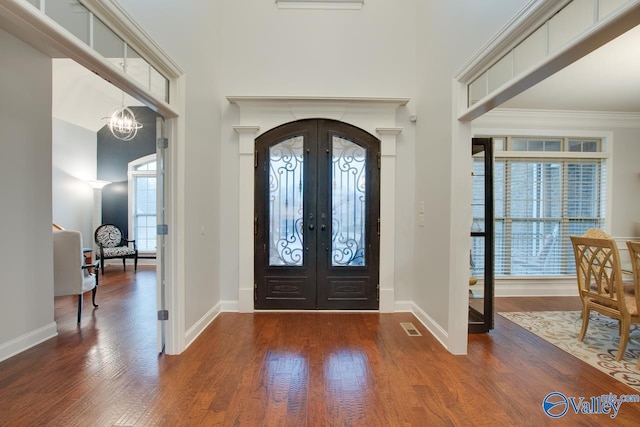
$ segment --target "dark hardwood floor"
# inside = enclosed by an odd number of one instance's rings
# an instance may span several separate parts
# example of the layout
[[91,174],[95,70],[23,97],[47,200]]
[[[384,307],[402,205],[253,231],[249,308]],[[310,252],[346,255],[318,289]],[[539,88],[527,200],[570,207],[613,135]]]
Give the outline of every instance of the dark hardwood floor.
[[[496,316],[495,329],[489,334],[469,336],[468,356],[452,356],[410,314],[290,313],[221,314],[181,356],[160,356],[156,355],[155,292],[155,272],[142,266],[135,274],[112,266],[102,278],[97,297],[100,307],[93,311],[87,295],[81,328],[75,325],[75,297],[57,297],[55,317],[59,327],[59,335],[0,364],[0,425],[5,426],[219,425],[224,426],[290,425],[295,426],[368,426],[639,425],[640,403],[624,403],[617,417],[568,414],[560,420],[549,419],[542,410],[542,400],[549,392],[558,391],[570,396],[587,397],[609,394],[637,394],[633,390],[531,334],[500,316]],[[497,311],[552,310],[579,309],[578,298],[503,298],[496,301]],[[400,322],[412,322],[424,336],[411,338],[400,328]]]

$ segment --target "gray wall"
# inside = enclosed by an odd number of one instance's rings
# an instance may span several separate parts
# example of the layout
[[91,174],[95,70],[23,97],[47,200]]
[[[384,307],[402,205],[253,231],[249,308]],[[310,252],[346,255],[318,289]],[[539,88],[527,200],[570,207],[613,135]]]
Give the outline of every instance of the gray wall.
[[51,59],[0,29],[0,50],[2,57],[0,65],[0,171],[0,230],[4,244],[0,246],[0,359],[10,355],[13,349],[22,345],[29,346],[55,333],[54,314],[52,237],[51,230],[51,190],[52,174],[51,131],[52,126],[51,105],[52,82]]
[[54,118],[52,132],[52,216],[53,222],[67,229],[81,231],[84,247],[91,247],[92,233],[93,191],[86,181],[95,179],[96,173],[96,133],[92,131],[62,120]]
[[122,231],[124,236],[128,236],[128,163],[132,161],[156,152],[156,127],[155,120],[157,114],[145,107],[131,107],[137,119],[143,126],[131,141],[122,141],[114,137],[106,126],[99,130],[97,134],[97,179],[111,181],[109,185],[105,186],[102,191],[102,223],[116,224]]

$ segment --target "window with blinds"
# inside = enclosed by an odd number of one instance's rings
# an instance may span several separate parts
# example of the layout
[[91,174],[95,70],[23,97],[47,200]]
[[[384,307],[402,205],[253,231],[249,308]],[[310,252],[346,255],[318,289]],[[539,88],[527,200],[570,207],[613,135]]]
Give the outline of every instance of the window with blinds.
[[156,153],[133,161],[129,163],[128,171],[130,204],[130,234],[136,241],[137,247],[140,253],[156,253],[157,234],[156,177]]
[[[495,275],[501,276],[575,275],[575,265],[569,235],[582,235],[588,228],[604,228],[606,212],[606,156],[602,149],[602,141],[597,139],[494,137],[494,183]],[[482,248],[473,246],[472,251],[472,268],[481,272]],[[474,227],[483,227],[482,213],[474,208]],[[480,173],[481,163],[474,162],[474,173]],[[481,189],[474,188],[474,198],[481,197]]]

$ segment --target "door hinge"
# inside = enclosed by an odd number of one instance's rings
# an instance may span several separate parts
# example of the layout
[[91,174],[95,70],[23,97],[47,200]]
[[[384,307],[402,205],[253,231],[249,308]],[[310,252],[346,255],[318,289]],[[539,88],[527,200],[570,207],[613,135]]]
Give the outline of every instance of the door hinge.
[[380,286],[381,285],[377,284],[377,301],[379,301],[380,293]]
[[158,313],[158,319],[159,321],[168,320],[169,318],[169,314],[168,310],[159,310]]
[[258,150],[255,150],[254,153],[254,168],[257,168],[258,164]]
[[168,225],[166,224],[158,224],[157,227],[157,235],[168,235]]
[[381,167],[381,152],[378,152],[377,155],[377,164],[379,170]]
[[257,285],[258,284],[254,283],[254,299],[256,302],[258,298],[257,291]]
[[380,236],[381,232],[381,221],[379,217],[377,220],[377,235]]
[[168,138],[158,138],[157,141],[157,148],[160,149],[167,149],[169,144],[168,142]]
[[254,235],[257,235],[258,233],[258,217],[254,217]]

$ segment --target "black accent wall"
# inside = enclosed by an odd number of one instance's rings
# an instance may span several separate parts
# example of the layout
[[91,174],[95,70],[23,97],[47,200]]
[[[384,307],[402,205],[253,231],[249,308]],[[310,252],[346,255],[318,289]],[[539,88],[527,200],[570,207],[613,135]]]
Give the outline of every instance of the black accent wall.
[[146,107],[130,107],[136,118],[143,126],[138,132],[135,138],[130,141],[122,141],[114,137],[106,125],[97,132],[97,179],[113,182],[102,189],[102,222],[114,224],[122,230],[124,235],[128,236],[128,185],[127,170],[129,162],[156,152],[156,113]]

